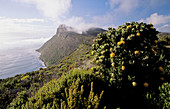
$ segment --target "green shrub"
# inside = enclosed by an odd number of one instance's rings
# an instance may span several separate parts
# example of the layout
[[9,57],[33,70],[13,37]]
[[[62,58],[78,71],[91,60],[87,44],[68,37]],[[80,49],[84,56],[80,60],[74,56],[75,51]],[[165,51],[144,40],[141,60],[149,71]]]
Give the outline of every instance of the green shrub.
[[13,109],[17,109],[15,108],[20,109],[21,109],[23,104],[26,103],[28,95],[27,96],[26,91],[21,91],[23,92],[18,92],[18,94],[17,99],[13,100],[14,101],[10,104],[10,108],[11,106]]
[[[120,90],[119,92],[114,94],[120,95],[123,99],[121,102],[127,105],[126,108],[139,108],[138,106],[145,104],[144,96],[148,91],[152,91],[159,94],[158,87],[164,82],[169,81],[169,77],[170,61],[167,53],[161,42],[158,42],[157,33],[158,33],[151,23],[150,24],[134,22],[124,24],[120,26],[119,25],[118,29],[112,28],[102,34],[98,34],[97,38],[92,46],[93,50],[91,54],[95,56],[93,60],[96,66],[93,70],[96,74],[100,76],[107,81],[110,86],[118,88],[116,90]],[[145,108],[147,107],[142,107]]]
[[148,102],[149,102],[153,105],[158,105],[156,106],[160,108],[158,109],[169,109],[170,107],[170,83],[166,82],[168,83],[164,83],[160,86],[159,87],[159,92],[160,92],[158,97],[157,97],[155,92],[148,92],[146,96],[146,100],[148,100]]
[[170,83],[166,83],[162,84],[159,88],[160,92],[159,96],[159,100],[158,105],[163,109],[169,109],[170,107]]
[[163,83],[165,84],[161,84],[163,85],[159,87],[160,92],[159,97],[159,104],[157,105],[162,106],[162,109],[169,109],[170,107],[170,83]]
[[25,80],[25,79],[29,78],[29,75],[27,75],[23,77],[22,76],[21,80]]
[[96,96],[93,91],[93,82],[91,82],[91,87],[90,92],[88,98],[84,97],[84,93],[88,93],[83,91],[85,90],[84,89],[82,84],[80,91],[78,88],[76,84],[72,84],[71,88],[70,86],[69,89],[65,88],[65,93],[63,93],[63,95],[65,99],[65,101],[62,101],[60,107],[60,108],[64,107],[64,109],[76,109],[74,108],[81,109],[98,109],[100,104],[100,100],[102,99],[102,94],[103,96],[104,91],[101,92],[99,97],[96,93]]
[[170,45],[170,35],[165,35],[163,36],[157,36],[159,37],[159,41],[165,42],[163,43],[166,45]]
[[125,25],[119,26],[118,29],[111,28],[106,32],[102,34],[99,34],[93,45],[93,49],[92,54],[95,55],[94,62],[100,67],[97,67],[97,71],[101,73],[110,83],[114,83],[118,86],[120,87],[123,85],[129,85],[129,81],[131,83],[135,82],[137,86],[138,85],[144,85],[145,81],[150,86],[154,86],[154,82],[159,81],[160,83],[160,75],[164,76],[168,71],[167,64],[168,66],[169,60],[167,60],[165,54],[163,46],[157,41],[158,39],[156,35],[158,32],[154,29],[152,24],[140,23],[134,22],[130,22],[132,23],[125,23]]
[[[89,108],[87,107],[91,106],[91,108],[98,107],[96,106],[104,107],[102,103],[102,105],[99,105],[103,92],[102,90],[107,86],[105,86],[105,82],[100,78],[95,76],[90,70],[86,71],[80,70],[74,70],[62,75],[62,77],[57,80],[55,79],[51,81],[46,84],[41,88],[39,90],[36,94],[29,98],[28,97],[28,101],[25,103],[21,104],[22,108],[36,108],[34,109],[41,108],[48,108],[46,107],[55,108],[60,108],[64,109],[65,105],[68,108],[74,107],[78,107],[79,106],[85,108]],[[16,108],[19,108],[16,102],[20,102],[20,99],[12,102],[16,104],[10,105]],[[76,98],[76,102],[71,101],[73,100],[75,101],[75,100]],[[93,84],[94,82],[94,86],[93,88]],[[94,95],[94,93],[96,94],[98,95]],[[73,94],[74,92],[74,96]]]

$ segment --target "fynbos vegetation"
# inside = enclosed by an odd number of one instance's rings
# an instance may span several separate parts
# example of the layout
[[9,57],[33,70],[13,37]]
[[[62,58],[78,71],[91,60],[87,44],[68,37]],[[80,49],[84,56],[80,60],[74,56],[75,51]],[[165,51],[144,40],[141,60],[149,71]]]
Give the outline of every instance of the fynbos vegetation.
[[167,51],[163,46],[158,40],[157,36],[157,32],[151,23],[150,24],[142,23],[132,22],[130,23],[125,23],[125,25],[119,26],[118,29],[112,28],[102,34],[98,34],[97,38],[98,39],[94,40],[93,49],[92,53],[95,57],[93,61],[95,62],[97,66],[93,68],[94,72],[98,75],[107,80],[109,84],[123,91],[126,95],[125,99],[130,102],[127,107],[132,108],[132,101],[134,106],[140,106],[144,99],[144,95],[148,92],[153,92],[156,94],[158,94],[156,98],[158,97],[160,92],[158,89],[164,82],[169,80],[169,58],[167,54],[166,56]]
[[[170,85],[169,81],[170,75],[170,60],[168,56],[168,49],[166,48],[168,43],[165,44],[162,39],[158,40],[157,33],[158,33],[151,23],[150,24],[134,22],[119,26],[117,29],[111,28],[103,33],[98,34],[92,46],[89,45],[92,43],[82,44],[69,56],[62,59],[58,65],[48,66],[47,68],[32,72],[15,76],[16,77],[0,80],[0,108],[21,109],[91,109],[159,109],[170,109]],[[93,31],[89,31],[90,34]]]

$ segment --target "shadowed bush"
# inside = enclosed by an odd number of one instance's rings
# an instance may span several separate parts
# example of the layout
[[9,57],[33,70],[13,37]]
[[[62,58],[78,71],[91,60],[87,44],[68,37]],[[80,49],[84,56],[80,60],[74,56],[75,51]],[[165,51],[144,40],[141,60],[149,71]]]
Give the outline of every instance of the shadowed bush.
[[163,83],[169,80],[169,67],[170,69],[169,63],[170,63],[166,48],[164,48],[161,42],[158,42],[157,33],[158,33],[151,23],[150,24],[134,22],[124,24],[120,26],[119,25],[118,29],[112,28],[102,34],[98,34],[97,39],[93,41],[96,42],[92,45],[93,49],[92,53],[95,57],[93,60],[97,66],[93,69],[96,74],[101,76],[102,78],[107,80],[108,84],[118,89],[122,95],[118,100],[122,98],[121,105],[124,108],[151,108],[145,101],[144,97],[146,93],[151,91],[156,93],[157,99],[160,92],[157,88]]

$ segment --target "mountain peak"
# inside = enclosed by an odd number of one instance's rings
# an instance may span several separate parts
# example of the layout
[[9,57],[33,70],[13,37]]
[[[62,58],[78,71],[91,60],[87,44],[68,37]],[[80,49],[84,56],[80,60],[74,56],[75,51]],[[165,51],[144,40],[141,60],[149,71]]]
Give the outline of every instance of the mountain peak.
[[57,33],[60,32],[73,31],[74,31],[76,30],[72,27],[64,25],[66,24],[62,24],[58,26],[60,27],[57,28]]
[[[61,24],[61,26],[60,24],[58,28],[62,28],[65,29],[69,27],[69,26],[64,25],[66,24]],[[71,26],[71,28],[72,28],[72,27]]]

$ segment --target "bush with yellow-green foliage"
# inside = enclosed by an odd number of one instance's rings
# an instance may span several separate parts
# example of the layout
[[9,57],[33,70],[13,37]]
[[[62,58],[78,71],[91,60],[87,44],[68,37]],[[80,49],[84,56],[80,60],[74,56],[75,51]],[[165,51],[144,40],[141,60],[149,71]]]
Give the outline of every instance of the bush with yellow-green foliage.
[[95,94],[93,91],[93,82],[91,82],[91,87],[90,92],[88,97],[84,97],[84,95],[83,94],[87,92],[84,92],[84,85],[82,85],[80,90],[79,90],[77,85],[75,84],[74,86],[74,84],[70,87],[68,88],[70,89],[65,88],[65,93],[62,93],[62,95],[65,99],[66,100],[62,101],[60,106],[56,105],[58,104],[53,104],[52,108],[57,107],[63,109],[76,109],[74,108],[81,109],[98,109],[100,104],[100,100],[102,99],[102,96],[104,92],[103,90],[100,94],[100,95]]
[[138,77],[139,79],[143,79],[143,83],[148,81],[145,80],[152,79],[156,80],[155,75],[157,78],[159,82],[160,80],[160,75],[164,76],[168,71],[168,66],[169,62],[168,58],[165,54],[163,46],[158,41],[157,34],[158,32],[154,29],[152,24],[140,23],[134,22],[130,22],[132,23],[125,23],[125,25],[119,26],[118,29],[113,28],[109,28],[109,30],[108,31],[98,35],[93,45],[93,49],[92,54],[95,55],[95,60],[94,58],[95,63],[99,66],[97,70],[106,78],[112,83],[117,83],[115,84],[124,85],[120,82],[123,81],[128,81],[132,82],[134,81],[138,83]]
[[28,96],[26,92],[27,91],[23,91],[21,92],[16,93],[18,94],[18,95],[16,100],[12,100],[14,101],[9,105],[14,108],[15,107],[16,108],[17,107],[19,109],[23,108],[22,107],[21,108],[22,104],[26,103],[27,99],[28,101]]
[[29,75],[27,75],[23,77],[22,76],[21,80],[25,80],[25,79],[29,78]]
[[151,92],[147,93],[146,98],[147,102],[149,102],[154,105],[155,105],[155,108],[157,106],[161,109],[169,109],[170,107],[170,83],[166,82],[168,83],[165,83],[160,86],[159,87],[159,92],[160,90],[159,97],[158,95],[157,97],[155,92]]
[[93,49],[92,54],[96,58],[92,59],[97,66],[93,69],[96,74],[107,80],[108,84],[118,89],[122,90],[122,94],[127,101],[127,108],[136,108],[141,105],[145,104],[144,100],[144,96],[146,92],[153,91],[159,96],[159,92],[158,87],[163,83],[169,81],[170,60],[167,54],[167,50],[163,47],[162,43],[158,42],[157,33],[158,33],[151,23],[147,24],[142,22],[141,23],[135,22],[130,22],[120,26],[116,30],[115,28],[111,28],[106,32],[102,34],[98,34],[97,39],[93,41],[96,42],[92,45]]
[[104,104],[100,105],[100,101],[104,92],[105,82],[100,78],[95,76],[91,71],[91,70],[86,71],[80,70],[73,70],[63,75],[60,79],[56,80],[55,79],[51,81],[46,84],[41,88],[39,90],[36,94],[31,97],[26,101],[22,102],[22,97],[18,99],[15,100],[11,103],[9,108],[32,108],[37,109],[41,108],[64,109],[72,109],[77,108],[81,109],[85,108],[90,109],[96,108],[96,109],[100,107],[104,108],[106,106],[102,105]]

